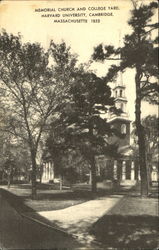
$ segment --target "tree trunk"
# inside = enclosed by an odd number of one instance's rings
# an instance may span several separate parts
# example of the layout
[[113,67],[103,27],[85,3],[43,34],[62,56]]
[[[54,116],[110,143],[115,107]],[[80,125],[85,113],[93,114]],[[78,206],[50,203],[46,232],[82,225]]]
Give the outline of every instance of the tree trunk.
[[32,180],[31,178],[32,186],[32,198],[33,200],[36,199],[37,195],[36,179],[36,156],[35,152],[31,152],[32,167]]
[[8,176],[7,180],[8,178],[7,182],[7,186],[9,190],[10,187],[11,181],[11,174],[9,172]]
[[91,163],[91,189],[93,194],[95,194],[97,191],[96,174],[96,169],[95,160],[94,156],[92,156]]
[[140,80],[141,76],[139,67],[137,67],[136,70],[135,82],[136,84],[136,96],[135,111],[135,115],[136,129],[138,138],[139,154],[139,162],[141,181],[141,196],[147,196],[148,194],[148,178],[147,174],[146,157],[146,150],[145,139],[145,135],[144,128],[141,123],[141,95]]
[[10,167],[7,174],[7,186],[9,190],[11,184],[11,180],[12,172],[11,167]]
[[42,182],[43,170],[43,164],[41,164],[40,167],[40,185]]
[[60,186],[60,191],[62,191],[63,185],[63,178],[61,174],[60,177],[60,184],[59,182]]
[[[93,127],[91,123],[91,121],[89,121],[89,135],[91,144],[90,157],[91,173],[91,186],[92,194],[95,194],[97,191],[96,176],[96,168],[95,159],[94,152],[92,140],[93,136]],[[91,115],[91,112],[90,113]]]
[[2,175],[2,183],[5,179],[5,172],[3,170]]

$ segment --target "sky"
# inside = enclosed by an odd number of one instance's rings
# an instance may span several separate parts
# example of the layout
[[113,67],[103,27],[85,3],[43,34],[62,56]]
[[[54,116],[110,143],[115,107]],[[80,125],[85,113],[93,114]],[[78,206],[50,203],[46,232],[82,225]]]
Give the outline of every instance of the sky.
[[[0,28],[4,28],[7,32],[15,34],[21,33],[23,42],[40,42],[45,48],[49,47],[50,40],[54,40],[54,42],[58,43],[64,40],[67,45],[71,46],[72,52],[79,54],[79,62],[87,62],[90,60],[94,47],[101,43],[108,45],[113,45],[117,47],[122,44],[122,37],[126,34],[131,32],[130,28],[127,23],[127,22],[130,17],[130,11],[132,8],[132,4],[130,0],[92,1],[34,1],[17,1],[4,1],[0,2]],[[135,98],[134,70],[127,70],[123,75],[123,81],[126,86],[126,94],[128,102],[127,105],[127,110],[130,116],[130,120],[134,121],[134,112],[135,108],[134,104]],[[55,23],[54,20],[63,19],[71,19],[61,16],[66,14],[80,14],[85,16],[74,18],[73,19],[87,19],[87,23],[83,22],[79,23]],[[107,71],[110,64],[110,61],[103,63],[94,63],[91,68],[96,71],[99,76],[104,76]],[[156,114],[158,108],[147,103],[142,104],[142,115],[143,117],[149,114]],[[35,10],[40,9],[44,9],[46,8],[50,8],[53,10],[48,12],[40,12]],[[60,15],[60,17],[41,17],[42,14]],[[104,16],[99,17],[89,16],[95,13],[105,13]],[[100,23],[92,23],[90,19],[100,19]],[[81,8],[81,11],[76,9]],[[151,0],[144,1],[150,2]]]

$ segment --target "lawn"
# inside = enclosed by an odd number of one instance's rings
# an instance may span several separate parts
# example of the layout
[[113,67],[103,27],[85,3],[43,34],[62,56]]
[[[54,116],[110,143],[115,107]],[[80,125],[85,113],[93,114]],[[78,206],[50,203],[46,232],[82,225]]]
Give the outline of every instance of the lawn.
[[155,249],[159,246],[158,237],[158,218],[149,216],[131,216],[111,215],[106,215],[96,223],[91,230],[91,234],[95,236],[96,241],[100,242],[105,250],[108,247],[117,248],[124,249],[122,248],[139,249]]
[[61,209],[76,205],[82,203],[91,199],[92,198],[91,193],[90,191],[82,191],[77,190],[73,191],[69,189],[65,190],[57,190],[49,189],[45,187],[44,189],[39,189],[37,193],[37,199],[32,201],[31,196],[31,191],[29,187],[27,185],[27,188],[14,186],[8,190],[3,189],[1,190],[2,194],[16,210],[23,213],[28,212],[33,212],[48,211]]
[[29,198],[25,199],[24,202],[25,205],[28,206],[34,210],[38,212],[43,211],[48,211],[61,209],[76,205],[87,201],[91,199],[91,195],[89,191],[79,191],[65,190],[59,191],[61,190],[47,190],[44,192],[45,191],[38,192],[37,198],[36,200],[32,200]]
[[[112,248],[123,249],[157,249],[158,244],[157,240],[158,234],[158,199],[156,198],[157,188],[152,188],[150,198],[141,198],[139,194],[139,186],[128,189],[122,186],[120,190],[98,190],[96,196],[92,196],[89,185],[82,184],[74,186],[73,189],[66,187],[61,191],[59,190],[59,186],[46,184],[38,185],[37,200],[31,200],[31,184],[27,184],[23,185],[13,185],[8,191],[6,187],[1,190],[2,194],[17,211],[23,214],[32,216],[46,223],[53,223],[41,216],[39,218],[38,212],[52,211],[66,208],[83,203],[90,200],[102,201],[104,199],[109,200],[117,194],[123,198],[121,199],[96,222],[92,222],[91,226],[87,229],[87,233],[104,249]],[[91,207],[92,212],[93,207]]]
[[42,184],[38,183],[37,188],[37,196],[36,200],[32,200],[31,197],[31,184],[20,184],[12,185],[8,190],[6,186],[4,191],[4,189],[3,188],[3,193],[5,196],[9,201],[18,211],[23,212],[29,212],[38,211],[36,212],[44,211],[48,211],[62,209],[82,203],[92,199],[100,197],[105,195],[109,193],[110,191],[99,189],[95,197],[94,196],[91,191],[91,186],[86,184],[84,184],[74,185],[73,189],[67,186],[63,186],[63,190],[59,190],[59,183],[53,184]]
[[109,247],[115,248],[148,249],[155,249],[159,246],[158,237],[158,200],[153,198],[130,197],[126,197],[114,207],[105,215],[101,218],[95,223],[93,225],[90,232],[95,238],[99,242],[106,248]]

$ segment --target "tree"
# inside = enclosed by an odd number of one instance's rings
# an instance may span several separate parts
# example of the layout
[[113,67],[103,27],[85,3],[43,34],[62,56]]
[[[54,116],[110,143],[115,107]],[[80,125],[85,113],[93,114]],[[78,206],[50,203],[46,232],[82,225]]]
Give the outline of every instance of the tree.
[[[55,128],[53,128],[53,130],[51,130],[46,140],[46,147],[44,152],[43,153],[43,158],[47,160],[47,156],[49,151],[49,159],[50,157],[54,164],[54,169],[55,173],[59,175],[60,177],[60,190],[62,190],[63,182],[63,176],[65,165],[66,162],[65,162],[64,158],[66,157],[65,152],[67,150],[67,146],[65,145],[63,140],[59,139],[60,137],[58,134],[58,139],[55,135]],[[51,132],[53,131],[53,133]]]
[[3,138],[5,138],[3,142],[3,151],[2,153],[0,167],[2,175],[1,177],[2,181],[6,179],[7,176],[8,188],[9,188],[14,179],[18,180],[21,177],[25,178],[26,181],[31,164],[28,149],[25,144],[21,141],[14,138],[13,135],[5,133]]
[[154,115],[150,115],[148,116],[143,119],[142,118],[142,123],[145,129],[146,144],[147,150],[148,153],[153,154],[156,152],[157,152],[159,144],[158,135],[158,130],[159,118]]
[[29,177],[29,170],[31,165],[28,148],[25,142],[20,138],[18,138],[12,134],[5,130],[8,125],[9,120],[13,118],[11,117],[10,116],[10,112],[3,107],[1,101],[0,103],[0,146],[1,160],[0,164],[1,178],[3,180],[4,175],[10,172],[12,174],[9,176],[8,174],[8,181],[11,182],[10,177],[14,177],[16,176],[17,177],[23,173],[23,176],[26,176],[26,180],[28,175]]
[[68,85],[63,81],[58,81],[57,77],[59,67],[57,67],[56,55],[58,54],[58,49],[55,48],[53,57],[55,58],[53,67],[49,67],[49,52],[44,50],[39,43],[22,43],[20,35],[9,34],[5,31],[2,31],[0,35],[0,72],[1,90],[3,90],[2,103],[10,112],[10,118],[7,122],[7,126],[5,126],[4,130],[22,139],[27,143],[30,153],[32,165],[32,198],[36,199],[36,173],[37,169],[36,158],[40,140],[42,135],[46,128],[46,124],[50,116],[57,116],[60,105],[65,101]]
[[[158,154],[159,141],[158,138],[158,130],[159,118],[154,115],[149,115],[144,118],[143,117],[142,121],[141,121],[145,131],[145,136],[146,154],[146,158],[148,166],[148,171],[149,173],[152,165],[153,158]],[[132,133],[134,140],[134,144],[136,151],[137,155],[138,153],[138,147],[136,147],[137,143],[136,138],[136,129],[134,128],[132,132]],[[133,124],[134,126],[135,128],[135,124]]]
[[48,156],[48,151],[49,153],[49,159],[53,161],[54,165],[54,170],[55,174],[59,175],[60,179],[60,190],[62,190],[63,182],[64,178],[68,180],[70,183],[70,185],[75,182],[76,182],[77,178],[80,177],[77,173],[81,165],[83,165],[85,161],[82,156],[78,148],[75,147],[75,145],[71,144],[71,141],[67,139],[67,126],[62,125],[61,119],[59,119],[55,121],[57,122],[52,123],[52,129],[51,129],[46,141],[46,145],[45,150],[43,155],[44,161]]
[[96,194],[96,156],[103,154],[108,155],[117,156],[117,148],[113,145],[109,145],[108,138],[112,134],[112,130],[109,123],[107,121],[102,115],[110,108],[115,111],[114,100],[111,96],[111,90],[105,81],[106,80],[97,76],[93,72],[89,72],[82,65],[76,73],[76,81],[72,86],[70,91],[71,101],[66,106],[61,116],[61,118],[66,127],[65,132],[65,141],[67,144],[79,149],[84,158],[90,166],[91,173],[92,179],[92,192]]
[[120,60],[120,66],[112,65],[106,77],[107,81],[113,81],[119,71],[123,71],[129,68],[135,69],[135,86],[136,90],[135,111],[135,121],[137,134],[138,138],[139,154],[139,161],[141,177],[141,195],[148,195],[148,185],[147,174],[146,159],[145,136],[145,131],[143,126],[141,122],[141,106],[142,100],[147,100],[154,103],[157,103],[158,89],[156,78],[158,74],[158,48],[156,47],[156,43],[158,39],[152,34],[158,26],[158,24],[152,22],[154,11],[158,6],[157,2],[152,2],[148,5],[140,4],[142,5],[138,6],[134,0],[134,8],[131,12],[131,17],[128,23],[130,25],[132,32],[131,34],[124,37],[124,46],[116,49],[112,46],[104,46],[101,44],[95,48],[93,56],[94,60],[99,60],[103,61],[107,59],[114,59],[116,58],[111,56],[118,56],[118,60]]
[[[71,168],[68,170],[69,166],[68,161],[68,155],[71,155],[73,152],[73,147],[68,140],[66,142],[67,126],[63,119],[63,115],[68,107],[72,101],[72,96],[70,90],[75,83],[78,70],[77,61],[77,55],[71,52],[71,48],[64,43],[66,42],[61,42],[60,44],[56,44],[51,40],[49,52],[51,57],[53,58],[54,76],[57,79],[58,83],[62,83],[65,87],[68,86],[68,90],[63,97],[66,101],[60,103],[58,111],[58,116],[55,117],[51,116],[50,123],[48,138],[46,140],[46,148],[45,152],[49,151],[51,157],[54,162],[56,171],[61,177],[61,187],[62,185],[62,176],[67,174],[68,177],[68,171],[69,171],[71,175]],[[74,172],[72,168],[72,174]]]

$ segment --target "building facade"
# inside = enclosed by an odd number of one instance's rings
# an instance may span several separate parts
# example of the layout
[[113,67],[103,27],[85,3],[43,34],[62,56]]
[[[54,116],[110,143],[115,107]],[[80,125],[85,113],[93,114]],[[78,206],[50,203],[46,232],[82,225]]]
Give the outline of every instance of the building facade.
[[109,144],[116,144],[118,147],[118,153],[120,153],[121,157],[117,159],[113,158],[109,159],[104,156],[99,156],[97,162],[98,168],[104,179],[113,181],[114,180],[123,181],[128,180],[132,181],[139,180],[140,176],[137,159],[134,158],[133,154],[133,150],[130,144],[130,132],[131,120],[129,119],[129,115],[127,109],[127,100],[125,92],[126,87],[123,83],[122,77],[122,73],[120,73],[119,77],[115,83],[113,90],[113,95],[115,102],[115,107],[120,110],[119,114],[115,114],[115,113],[110,111],[107,116],[107,120],[110,124],[111,128],[114,130],[114,134],[109,139]]
[[[107,120],[114,131],[114,135],[109,138],[109,143],[118,145],[118,153],[120,153],[121,157],[117,159],[113,158],[107,158],[103,155],[96,157],[97,176],[101,180],[109,180],[113,181],[116,180],[119,182],[131,181],[136,182],[134,181],[140,180],[140,172],[138,158],[134,153],[134,151],[130,144],[131,121],[129,118],[127,107],[127,98],[125,93],[126,87],[123,82],[122,73],[120,73],[119,77],[115,83],[115,85],[112,91],[115,99],[115,104],[116,108],[121,110],[118,115],[110,111],[106,116]],[[44,162],[43,167],[42,182],[56,181],[57,176],[54,170],[54,165],[52,160],[48,157],[47,161]],[[157,170],[154,164],[150,173],[150,179],[157,180]],[[87,177],[88,175],[90,184],[91,182],[91,174],[88,169]],[[83,173],[82,166],[79,172]]]

